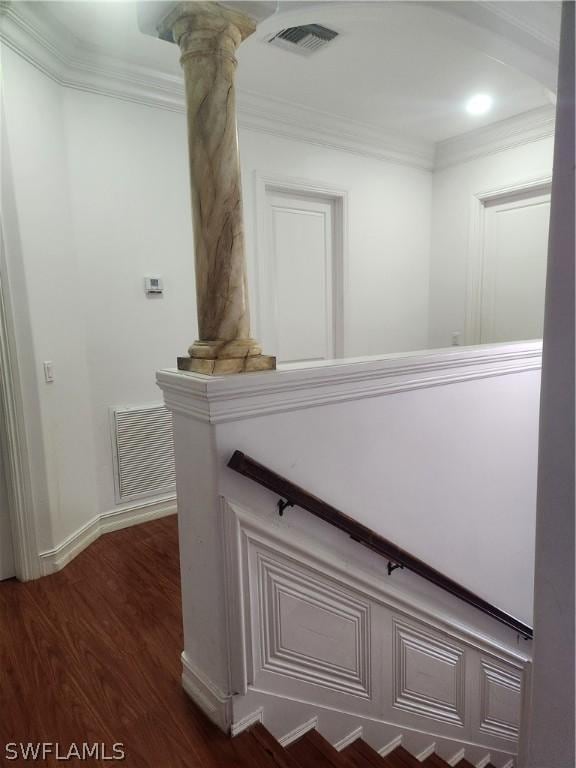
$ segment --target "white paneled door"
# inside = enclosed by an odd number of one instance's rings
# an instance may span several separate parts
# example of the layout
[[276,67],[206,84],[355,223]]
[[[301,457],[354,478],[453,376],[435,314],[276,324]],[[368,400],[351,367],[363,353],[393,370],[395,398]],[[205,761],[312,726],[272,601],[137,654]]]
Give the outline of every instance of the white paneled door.
[[480,308],[480,343],[502,342],[542,338],[543,332],[544,303],[550,207],[550,194],[540,192],[497,199],[486,203],[484,219],[484,264]]
[[0,449],[0,580],[12,577],[15,575],[10,523],[8,504],[4,475],[4,458]]
[[334,201],[325,197],[291,191],[267,190],[266,198],[269,257],[270,258],[269,289],[273,297],[271,321],[274,327],[275,351],[279,362],[312,361],[335,358],[336,331],[335,268],[334,264],[335,242],[334,232],[335,220]]

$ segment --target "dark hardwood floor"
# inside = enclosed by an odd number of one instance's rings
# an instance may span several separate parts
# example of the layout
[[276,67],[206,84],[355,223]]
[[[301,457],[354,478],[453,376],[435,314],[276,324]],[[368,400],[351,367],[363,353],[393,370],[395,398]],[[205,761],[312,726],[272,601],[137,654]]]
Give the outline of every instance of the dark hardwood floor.
[[[131,768],[381,768],[412,768],[420,763],[400,747],[383,759],[360,740],[339,753],[314,730],[285,749],[259,724],[232,740],[211,724],[182,691],[180,680],[182,647],[180,586],[176,517],[171,517],[104,535],[58,574],[25,584],[14,581],[0,582],[0,766],[101,766],[122,765]],[[59,745],[59,759],[53,754],[45,759],[7,759],[15,754],[12,745],[35,745],[45,742]],[[104,744],[108,759],[63,760],[74,743],[80,751],[83,744]],[[448,768],[448,764],[434,755],[421,765]],[[121,744],[125,757],[121,762],[112,760],[114,745]]]
[[[0,766],[124,765],[133,768],[250,768],[258,764],[251,757],[251,734],[232,741],[214,727],[190,701],[180,685],[182,640],[176,517],[170,517],[102,536],[58,574],[25,584],[9,581],[0,583]],[[124,760],[57,761],[54,756],[39,761],[9,760],[5,745],[15,742],[59,742],[63,753],[71,742],[105,742],[109,756],[114,743],[123,743],[126,756]]]

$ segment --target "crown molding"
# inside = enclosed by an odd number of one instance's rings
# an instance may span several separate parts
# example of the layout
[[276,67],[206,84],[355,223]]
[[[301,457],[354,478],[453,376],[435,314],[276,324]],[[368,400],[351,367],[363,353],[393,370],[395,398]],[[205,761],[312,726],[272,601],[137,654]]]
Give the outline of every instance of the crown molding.
[[[238,121],[240,128],[308,143],[381,161],[395,163],[426,171],[441,169],[550,136],[554,133],[554,107],[542,107],[437,144],[386,134],[378,127],[305,107],[280,99],[266,97],[240,89],[237,95]],[[185,113],[184,85],[182,76],[167,73],[113,57],[97,46],[89,45],[75,37],[40,4],[18,3],[0,0],[0,40],[44,74],[63,87],[179,113]]]
[[[517,12],[523,10],[523,6],[503,6],[501,2],[490,0],[483,5],[487,12],[494,14],[499,18],[505,21],[520,32],[531,37],[547,49],[545,53],[550,59],[556,63],[560,47],[560,41],[559,37],[552,37],[546,34],[522,14]],[[558,23],[558,33],[560,30],[560,23]]]
[[549,137],[554,136],[555,126],[555,108],[551,105],[529,111],[438,143],[436,149],[434,169],[438,170],[462,163]]
[[[32,7],[26,3],[12,3],[4,1],[0,3],[0,40],[60,86],[181,113],[185,112],[185,102],[183,78],[117,59],[95,46],[90,46],[76,38],[40,6]],[[270,99],[250,92],[238,91],[238,122],[240,127],[365,156],[379,160],[407,165],[428,171],[433,170],[433,144],[383,134],[375,127],[337,117],[277,99]]]
[[238,117],[240,126],[251,129],[308,142],[314,144],[390,162],[395,162],[427,170],[432,170],[434,157],[434,145],[430,142],[407,139],[385,133],[378,127],[309,108],[276,98],[266,97],[250,92],[240,90],[238,94]]

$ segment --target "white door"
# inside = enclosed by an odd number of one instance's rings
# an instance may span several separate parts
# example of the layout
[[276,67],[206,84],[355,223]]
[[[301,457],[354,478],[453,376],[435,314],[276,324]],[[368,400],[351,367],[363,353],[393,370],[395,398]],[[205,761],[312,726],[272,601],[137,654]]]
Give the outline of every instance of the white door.
[[499,199],[486,204],[484,223],[484,265],[481,296],[480,343],[487,343],[534,339],[543,338],[544,303],[550,207],[550,196],[547,192]]
[[3,457],[0,449],[0,580],[12,577],[15,575],[9,513],[7,496],[4,476]]
[[267,190],[267,231],[271,264],[269,289],[273,296],[272,318],[275,352],[279,362],[311,361],[335,358],[334,243],[334,202],[319,196]]

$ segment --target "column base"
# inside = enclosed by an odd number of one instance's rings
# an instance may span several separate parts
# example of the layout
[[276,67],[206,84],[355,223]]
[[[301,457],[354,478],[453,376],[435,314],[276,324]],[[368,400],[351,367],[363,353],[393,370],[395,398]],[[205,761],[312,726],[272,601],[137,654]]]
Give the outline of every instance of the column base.
[[276,366],[276,357],[263,355],[259,344],[253,338],[242,338],[230,340],[196,341],[189,349],[189,357],[179,357],[177,361],[178,369],[208,375],[219,375],[270,370],[274,370]]
[[211,359],[207,358],[177,357],[177,366],[179,370],[198,373],[208,375],[220,375],[253,372],[276,369],[276,358],[273,356],[261,355],[239,358],[217,358]]

